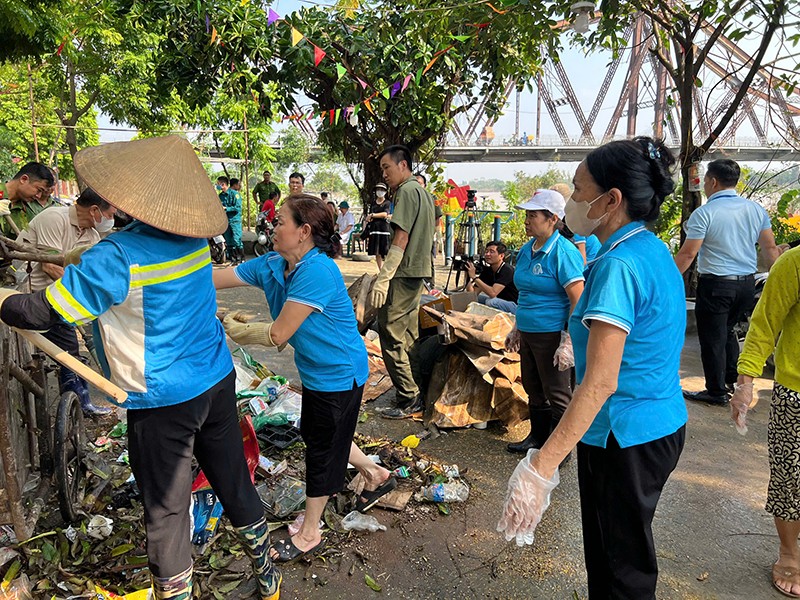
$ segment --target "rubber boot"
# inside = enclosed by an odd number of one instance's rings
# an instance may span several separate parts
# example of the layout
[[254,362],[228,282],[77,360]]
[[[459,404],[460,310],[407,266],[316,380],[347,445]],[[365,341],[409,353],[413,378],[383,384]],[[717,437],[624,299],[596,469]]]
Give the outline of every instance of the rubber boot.
[[72,371],[62,366],[59,370],[59,388],[61,394],[71,391],[75,393],[80,400],[81,407],[85,415],[90,416],[102,416],[110,414],[112,410],[110,407],[99,407],[93,404],[90,397],[86,382]]
[[171,600],[191,600],[193,587],[192,576],[192,568],[191,566],[185,571],[172,577],[162,578],[151,576],[152,590],[152,597],[156,600],[168,599]]
[[280,573],[273,563],[269,556],[270,538],[266,518],[263,517],[256,522],[248,526],[235,528],[238,537],[243,546],[245,552],[252,562],[254,574],[256,579],[258,592],[262,600],[278,600],[280,596],[280,588],[282,577]]
[[245,258],[244,249],[242,248],[238,248],[237,250],[239,263],[241,263],[245,262]]
[[551,411],[549,407],[529,407],[531,429],[527,437],[521,441],[516,443],[511,443],[507,445],[507,451],[514,453],[526,453],[529,449],[534,448],[538,449],[542,447],[548,438],[551,431]]

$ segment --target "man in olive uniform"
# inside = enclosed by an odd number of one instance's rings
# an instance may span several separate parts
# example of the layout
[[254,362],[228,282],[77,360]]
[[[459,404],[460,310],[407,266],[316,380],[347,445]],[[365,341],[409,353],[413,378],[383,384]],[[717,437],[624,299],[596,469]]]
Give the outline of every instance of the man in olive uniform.
[[271,181],[271,173],[268,171],[263,171],[263,180],[257,183],[252,190],[253,197],[256,202],[258,207],[262,207],[264,203],[269,197],[271,193],[276,192],[280,193],[278,185]]
[[370,295],[371,304],[378,309],[378,328],[385,365],[396,390],[396,406],[382,413],[385,418],[405,418],[423,409],[423,399],[412,375],[408,354],[409,347],[418,338],[418,309],[424,279],[432,277],[431,250],[433,241],[435,214],[433,198],[417,181],[412,172],[412,160],[410,151],[406,146],[395,145],[385,149],[379,158],[384,180],[395,192],[395,207],[392,219],[393,234],[392,243]]
[[54,186],[55,182],[51,171],[46,165],[35,162],[29,162],[23,166],[11,180],[4,184],[0,182],[0,201],[9,201],[9,203],[0,203],[0,233],[8,237],[16,238],[16,233],[5,217],[9,214],[19,231],[26,228],[31,217],[26,209],[27,204],[38,198],[41,194],[46,193]]

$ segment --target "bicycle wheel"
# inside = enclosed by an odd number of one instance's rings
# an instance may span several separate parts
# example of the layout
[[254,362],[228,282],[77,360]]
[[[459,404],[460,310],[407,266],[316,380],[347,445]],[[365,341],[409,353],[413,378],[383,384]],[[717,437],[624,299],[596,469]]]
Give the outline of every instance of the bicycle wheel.
[[83,462],[84,455],[85,433],[82,410],[80,406],[80,398],[72,391],[63,393],[60,399],[57,412],[54,440],[54,453],[55,473],[57,481],[59,506],[62,517],[66,523],[70,523],[78,520],[77,510],[81,503],[85,492],[85,466]]

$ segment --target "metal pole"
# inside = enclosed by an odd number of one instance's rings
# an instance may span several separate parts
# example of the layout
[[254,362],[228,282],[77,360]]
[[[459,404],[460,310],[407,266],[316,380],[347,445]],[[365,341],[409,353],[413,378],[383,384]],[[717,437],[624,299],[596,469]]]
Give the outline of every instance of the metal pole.
[[468,256],[474,256],[477,252],[477,242],[476,229],[479,225],[476,221],[474,213],[470,211],[468,219]]
[[501,237],[501,220],[500,216],[495,215],[493,219],[493,241],[500,241]]
[[515,105],[516,109],[515,128],[515,132],[514,136],[515,144],[513,145],[517,145],[519,138],[520,114],[520,109],[521,91],[517,89],[516,96],[516,100]]
[[445,236],[445,245],[444,249],[445,253],[445,264],[448,265],[452,262],[452,258],[454,253],[454,223],[455,221],[454,217],[450,215],[445,215],[445,222],[446,227]]
[[31,120],[33,144],[34,145],[35,161],[40,163],[40,159],[38,143],[36,122],[35,118],[34,97],[33,90],[32,71],[29,63],[27,64],[29,95],[29,106],[31,114]]
[[247,120],[246,111],[243,116],[244,136],[244,155],[245,161],[244,165],[245,195],[245,202],[247,209],[247,228],[249,232],[251,229],[250,201],[249,178],[249,140]]

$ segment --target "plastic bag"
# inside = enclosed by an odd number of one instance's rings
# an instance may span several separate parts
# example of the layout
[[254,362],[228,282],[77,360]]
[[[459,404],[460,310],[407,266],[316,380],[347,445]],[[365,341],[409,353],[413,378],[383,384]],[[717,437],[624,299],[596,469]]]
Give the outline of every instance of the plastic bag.
[[[249,415],[241,419],[239,423],[242,434],[245,456],[252,483],[255,483],[255,470],[259,463],[260,450],[253,423]],[[195,479],[192,485],[192,492],[210,488],[210,484],[201,469]]]
[[345,530],[368,531],[372,532],[379,531],[383,531],[387,530],[387,527],[379,523],[376,518],[370,515],[363,514],[357,511],[352,511],[345,516],[342,521],[342,525]]

